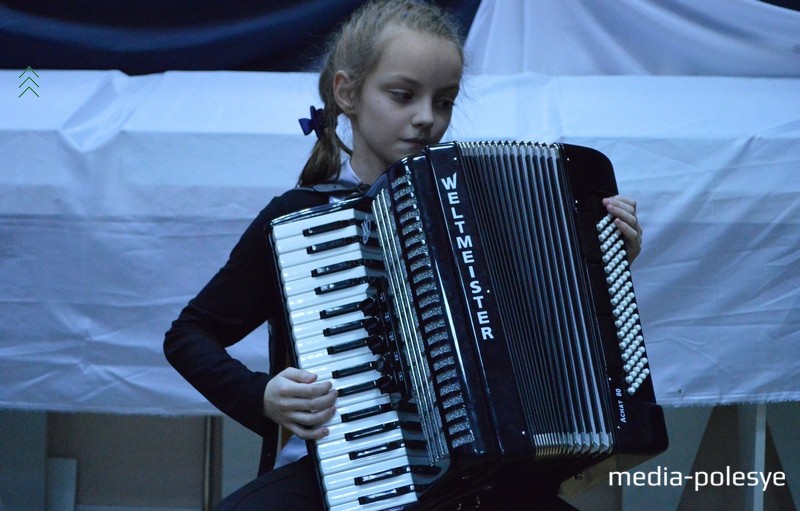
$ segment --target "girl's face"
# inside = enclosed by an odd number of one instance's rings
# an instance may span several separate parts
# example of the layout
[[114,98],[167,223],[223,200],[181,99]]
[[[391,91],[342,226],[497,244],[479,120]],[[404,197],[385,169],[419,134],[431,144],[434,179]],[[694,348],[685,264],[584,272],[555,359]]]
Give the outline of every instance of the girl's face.
[[[377,66],[365,79],[359,95],[345,93],[340,105],[351,120],[353,140],[352,166],[364,182],[371,183],[391,164],[403,157],[418,153],[425,145],[439,142],[450,123],[453,105],[458,93],[462,72],[462,61],[454,43],[432,35],[400,29],[387,39]],[[344,72],[338,72],[334,84],[344,88],[336,92],[348,91],[349,77]]]

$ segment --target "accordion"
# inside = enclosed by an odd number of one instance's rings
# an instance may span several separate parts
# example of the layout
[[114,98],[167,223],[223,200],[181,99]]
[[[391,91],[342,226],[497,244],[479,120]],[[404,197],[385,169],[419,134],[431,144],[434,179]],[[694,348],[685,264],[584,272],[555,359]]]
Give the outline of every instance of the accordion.
[[438,144],[392,165],[365,195],[291,214],[273,221],[269,234],[283,288],[286,327],[293,345],[292,363],[332,382],[338,393],[336,414],[327,425],[330,435],[309,444],[326,504],[331,511],[473,507],[499,488],[523,487],[527,495],[554,496],[561,482],[611,457],[644,459],[667,449],[667,436],[662,410],[656,403],[624,243],[600,199],[618,193],[611,163],[598,151],[574,145],[515,142],[474,142]]

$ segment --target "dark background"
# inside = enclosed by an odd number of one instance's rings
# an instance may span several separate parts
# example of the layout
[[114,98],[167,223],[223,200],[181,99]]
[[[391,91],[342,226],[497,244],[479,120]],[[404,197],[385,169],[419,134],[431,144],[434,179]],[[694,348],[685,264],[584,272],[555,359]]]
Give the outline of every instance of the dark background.
[[[22,70],[30,66],[34,69],[117,69],[131,75],[154,73],[171,70],[317,71],[316,63],[324,48],[326,38],[364,0],[192,0],[18,0],[0,2],[0,68]],[[481,0],[439,0],[434,2],[448,9],[459,21],[465,36]]]

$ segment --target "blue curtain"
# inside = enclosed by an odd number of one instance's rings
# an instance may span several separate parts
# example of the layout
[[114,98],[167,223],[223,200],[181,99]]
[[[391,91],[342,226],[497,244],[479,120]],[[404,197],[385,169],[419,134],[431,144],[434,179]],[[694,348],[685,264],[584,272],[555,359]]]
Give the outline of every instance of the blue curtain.
[[[315,69],[315,59],[322,52],[326,36],[364,0],[279,0],[263,1],[241,0],[196,0],[189,2],[170,0],[18,0],[0,3],[0,68],[15,69],[117,69],[132,75],[175,70],[232,70],[303,71]],[[438,4],[450,10],[467,31],[481,0],[438,0]]]

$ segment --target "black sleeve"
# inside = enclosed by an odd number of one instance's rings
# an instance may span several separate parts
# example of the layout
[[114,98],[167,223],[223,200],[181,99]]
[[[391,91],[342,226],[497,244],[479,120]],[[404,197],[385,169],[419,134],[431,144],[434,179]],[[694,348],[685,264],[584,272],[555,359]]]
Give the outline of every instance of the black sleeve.
[[[250,225],[232,251],[226,264],[182,311],[165,336],[164,351],[168,360],[184,378],[222,412],[258,434],[264,434],[266,418],[263,414],[263,394],[270,377],[266,372],[254,371],[229,355],[225,348],[239,341],[267,320],[276,317],[280,310],[280,290],[264,230],[271,220],[285,213],[308,206],[308,194],[290,193],[272,201]],[[313,202],[320,203],[320,198],[313,198]]]

